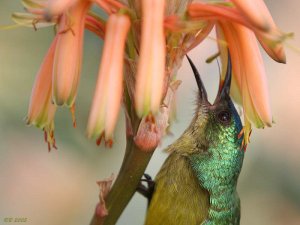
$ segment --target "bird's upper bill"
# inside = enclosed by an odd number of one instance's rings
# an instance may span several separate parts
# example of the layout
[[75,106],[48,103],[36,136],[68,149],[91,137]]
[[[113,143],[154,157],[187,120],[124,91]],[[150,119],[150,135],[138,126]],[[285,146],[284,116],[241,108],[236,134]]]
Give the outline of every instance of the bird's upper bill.
[[[233,74],[231,89],[231,97],[244,108],[245,138],[250,132],[250,121],[257,127],[272,126],[272,116],[269,104],[268,90],[264,66],[258,43],[263,47],[267,54],[277,62],[285,63],[286,59],[283,47],[283,42],[287,36],[277,28],[263,0],[221,0],[217,1],[167,0],[22,0],[27,13],[13,13],[13,20],[19,24],[32,27],[35,29],[55,24],[57,32],[50,51],[47,55],[37,75],[35,86],[33,90],[28,116],[29,123],[38,125],[44,129],[53,131],[53,120],[56,107],[63,105],[71,108],[73,113],[80,76],[84,30],[89,30],[104,40],[104,44],[93,103],[91,108],[87,131],[88,136],[102,138],[110,145],[114,129],[122,101],[134,107],[139,117],[160,116],[161,107],[168,108],[164,123],[168,124],[171,104],[163,102],[185,54],[203,41],[212,31],[216,31],[219,53],[222,63],[222,80],[227,70],[228,48],[231,54]],[[108,15],[106,20],[91,10],[94,5],[99,7]],[[150,130],[163,129],[156,133],[165,133],[166,126],[159,127],[152,119],[154,128]],[[130,113],[127,115],[129,123],[131,118]],[[43,89],[37,88],[42,86],[48,87]],[[132,132],[129,125],[128,133]]]
[[[232,76],[232,67],[230,54],[228,54],[227,67],[227,68],[224,80],[220,79],[220,80],[218,92],[215,100],[213,104],[214,105],[223,100],[227,98],[230,98],[230,91]],[[187,58],[192,69],[194,74],[195,78],[199,91],[199,100],[201,104],[211,105],[208,100],[206,89],[203,83],[200,75],[196,67],[188,55]]]

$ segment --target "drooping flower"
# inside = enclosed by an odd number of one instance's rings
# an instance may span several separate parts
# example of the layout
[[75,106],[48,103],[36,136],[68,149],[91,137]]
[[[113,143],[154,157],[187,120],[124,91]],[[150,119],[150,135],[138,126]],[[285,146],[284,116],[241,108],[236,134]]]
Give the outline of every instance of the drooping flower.
[[[245,146],[248,142],[251,129],[251,123],[258,127],[270,126],[272,122],[272,115],[270,109],[264,68],[258,45],[258,41],[273,60],[284,63],[285,57],[283,46],[283,42],[288,36],[280,31],[276,26],[263,0],[227,0],[221,1],[163,0],[51,0],[44,1],[37,0],[22,0],[28,13],[18,13],[13,15],[14,20],[20,24],[37,28],[53,25],[57,26],[57,43],[55,49],[52,75],[52,99],[56,105],[67,105],[74,114],[74,106],[80,74],[84,27],[104,39],[104,50],[99,72],[99,76],[87,129],[88,136],[100,139],[104,137],[108,146],[112,143],[113,130],[115,126],[121,101],[124,105],[127,124],[127,136],[135,136],[136,144],[140,143],[142,149],[146,139],[151,143],[144,148],[153,149],[159,143],[169,123],[170,107],[164,108],[168,90],[175,79],[178,70],[186,53],[198,45],[216,28],[219,53],[222,63],[222,70],[226,71],[228,48],[231,54],[234,73],[231,94],[236,101],[243,106],[245,122],[243,131]],[[108,20],[102,18],[90,9],[93,4],[101,8],[108,16]],[[125,23],[121,27],[121,20]],[[113,19],[115,23],[111,26]]]
[[56,109],[56,106],[53,104],[51,94],[52,96],[52,74],[54,57],[55,49],[57,42],[55,38],[49,49],[37,74],[34,85],[32,91],[28,112],[26,119],[27,125],[34,125],[44,130],[45,134],[45,140],[48,144],[50,150],[52,145],[55,149],[54,128],[54,117]]
[[[245,125],[243,130],[244,134],[244,145],[248,145],[251,128],[250,120],[256,127],[261,128],[272,125],[272,115],[270,107],[266,77],[262,57],[258,45],[257,38],[269,55],[275,60],[279,62],[285,62],[285,56],[281,40],[285,36],[275,25],[265,5],[262,0],[252,1],[245,1],[233,0],[232,4],[215,4],[195,3],[190,5],[189,9],[189,13],[191,17],[199,19],[207,19],[215,21],[219,48],[221,57],[222,65],[227,65],[227,48],[231,54],[233,67],[233,83],[231,93],[234,99],[243,106]],[[223,73],[227,70],[223,67]]]
[[163,92],[163,87],[165,79],[166,44],[163,26],[165,3],[163,0],[142,0],[142,16],[141,18],[142,22],[141,41],[139,61],[136,78],[136,94],[135,92],[136,109],[139,116],[144,116],[149,114],[149,112],[156,113],[158,110],[160,105]]
[[56,105],[66,105],[70,107],[74,104],[75,99],[77,92],[80,75],[82,56],[83,35],[85,23],[85,15],[90,5],[89,1],[81,0],[77,4],[73,5],[68,11],[68,13],[64,13],[59,20],[58,31],[58,41],[55,53],[54,69],[53,74],[53,100]]
[[[287,35],[281,32],[276,26],[267,8],[262,0],[256,0],[250,5],[256,4],[256,8],[253,10],[253,6],[249,8],[239,6],[242,10],[230,4],[225,5],[221,3],[219,4],[207,4],[199,2],[191,4],[188,10],[189,14],[192,18],[212,20],[217,22],[221,22],[238,23],[248,28],[253,31],[256,35],[258,39],[268,54],[276,61],[283,63],[285,63],[286,60],[282,42],[287,36]],[[253,22],[254,19],[249,16],[253,14],[260,15],[263,22],[265,29],[262,29],[262,25],[258,26]],[[239,1],[232,1],[235,2],[241,2]]]
[[[257,109],[257,112],[254,112],[248,114],[249,117],[253,116],[257,113],[257,118],[252,117],[251,121],[255,122],[257,127],[263,127],[264,125],[271,126],[272,122],[272,117],[270,108],[268,102],[269,102],[267,90],[267,84],[263,62],[261,55],[257,53],[259,53],[259,48],[254,34],[250,30],[246,28],[236,24],[232,24],[231,26],[224,27],[224,35],[228,43],[228,47],[232,54],[232,58],[238,62],[234,64],[234,72],[237,81],[236,81],[242,93],[243,101],[245,111]],[[233,31],[236,35],[234,40],[228,37]]]
[[130,27],[130,20],[128,16],[123,14],[112,14],[109,18],[106,27],[105,42],[100,67],[97,84],[87,128],[88,136],[91,137],[100,137],[104,134],[105,141],[109,142],[112,138],[113,131],[117,120],[121,104],[123,89],[123,74],[124,52],[126,38]]

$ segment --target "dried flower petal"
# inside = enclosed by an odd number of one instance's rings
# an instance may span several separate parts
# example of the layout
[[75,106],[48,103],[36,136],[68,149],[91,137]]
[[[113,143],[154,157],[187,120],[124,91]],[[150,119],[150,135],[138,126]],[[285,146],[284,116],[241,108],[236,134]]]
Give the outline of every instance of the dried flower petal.
[[134,138],[135,144],[142,150],[146,152],[154,150],[161,141],[162,138],[165,134],[169,125],[170,114],[171,112],[173,100],[174,100],[176,91],[181,83],[181,81],[178,80],[171,82],[169,87],[165,98],[160,108],[158,113],[154,116],[151,114],[143,118],[140,124],[136,135]]
[[161,136],[159,133],[154,116],[150,114],[149,116],[143,117],[142,121],[141,121],[136,135],[134,138],[135,144],[142,150],[146,152],[154,151],[160,142]]
[[101,218],[106,216],[108,215],[108,211],[106,207],[105,199],[110,191],[111,189],[112,183],[114,179],[114,175],[113,173],[110,177],[100,181],[97,181],[97,183],[100,189],[99,196],[99,202],[96,207],[96,215]]

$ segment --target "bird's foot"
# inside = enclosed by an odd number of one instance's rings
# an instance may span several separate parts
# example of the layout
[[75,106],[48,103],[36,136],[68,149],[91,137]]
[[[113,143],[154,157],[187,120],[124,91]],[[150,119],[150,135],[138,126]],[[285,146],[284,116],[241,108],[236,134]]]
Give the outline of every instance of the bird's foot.
[[[155,185],[155,183],[152,179],[150,175],[146,174],[144,174],[144,178],[141,179],[139,184],[136,190],[137,190],[137,192],[144,196],[144,197],[148,199],[149,203],[151,200]],[[144,185],[143,182],[146,182],[147,184],[148,185]]]

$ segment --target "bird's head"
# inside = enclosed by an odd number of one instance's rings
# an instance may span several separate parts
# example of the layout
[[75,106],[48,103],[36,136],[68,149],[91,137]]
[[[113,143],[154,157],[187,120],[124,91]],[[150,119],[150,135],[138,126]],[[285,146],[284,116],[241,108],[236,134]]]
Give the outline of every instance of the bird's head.
[[193,140],[199,144],[204,146],[200,149],[207,149],[208,147],[212,147],[216,145],[220,146],[229,144],[233,146],[240,147],[242,139],[242,137],[237,137],[242,128],[240,117],[229,95],[230,90],[232,70],[230,55],[228,53],[228,63],[225,78],[222,82],[221,78],[217,97],[212,105],[208,100],[206,90],[199,74],[195,66],[189,57],[187,56],[189,62],[192,68],[199,90],[196,115],[189,128],[189,135],[192,135]]
[[242,123],[229,94],[230,91],[231,77],[232,72],[230,56],[229,55],[226,74],[224,80],[221,79],[217,96],[213,104],[208,101],[207,94],[205,88],[198,72],[192,61],[188,58],[190,64],[194,73],[199,90],[197,100],[197,108],[196,113],[190,125],[179,139],[168,148],[168,150],[187,157],[190,161],[193,168],[203,187],[208,190],[212,191],[212,186],[230,184],[236,184],[238,176],[242,167],[244,155],[244,151],[241,151],[242,137],[239,137],[239,134],[242,129]]

